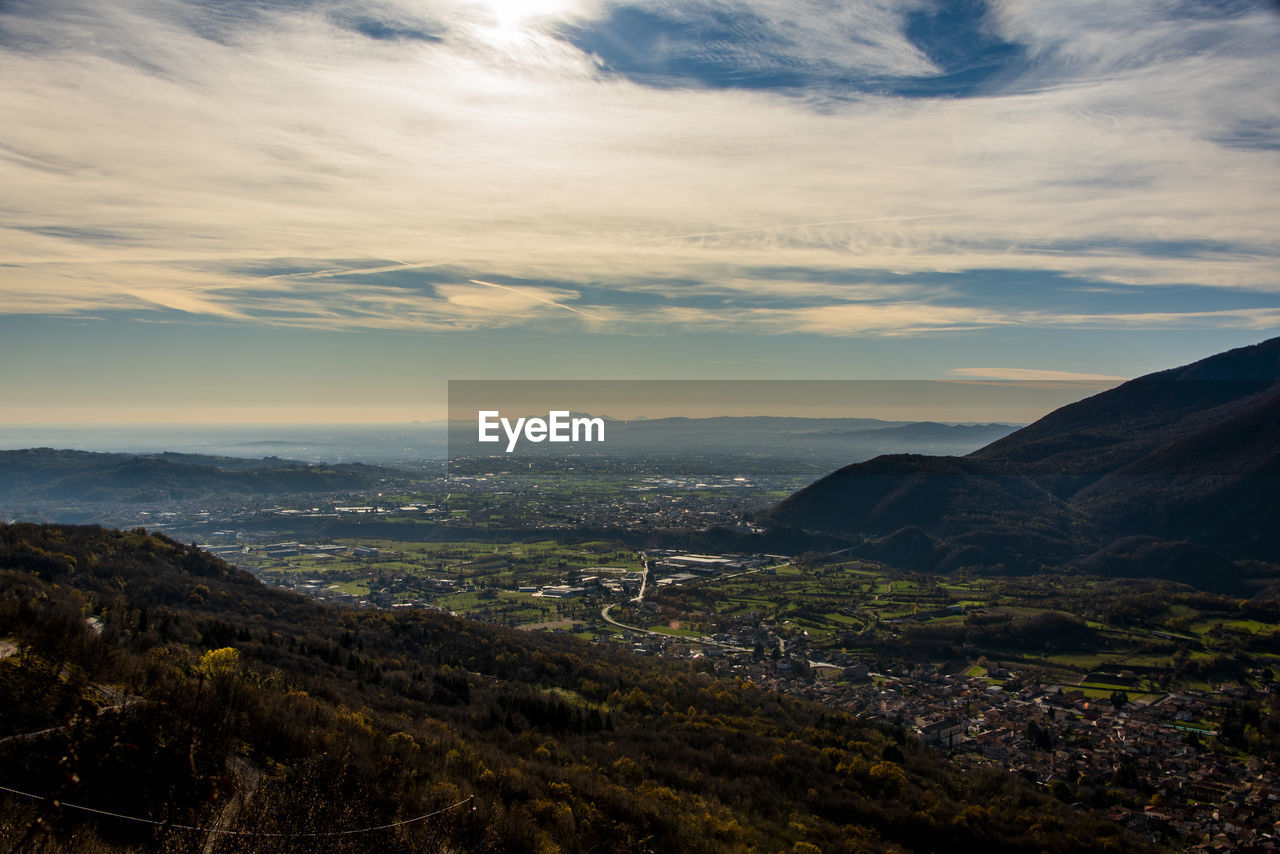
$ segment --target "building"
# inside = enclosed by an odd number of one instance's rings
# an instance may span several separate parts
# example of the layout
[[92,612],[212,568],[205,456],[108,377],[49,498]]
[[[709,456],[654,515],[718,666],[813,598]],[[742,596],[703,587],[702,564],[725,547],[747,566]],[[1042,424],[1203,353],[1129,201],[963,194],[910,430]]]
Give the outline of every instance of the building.
[[917,730],[925,743],[943,747],[952,747],[963,738],[967,724],[963,719],[951,718],[944,718],[936,721],[918,726]]
[[585,592],[583,588],[564,585],[550,585],[542,588],[539,595],[545,598],[569,598],[582,595]]

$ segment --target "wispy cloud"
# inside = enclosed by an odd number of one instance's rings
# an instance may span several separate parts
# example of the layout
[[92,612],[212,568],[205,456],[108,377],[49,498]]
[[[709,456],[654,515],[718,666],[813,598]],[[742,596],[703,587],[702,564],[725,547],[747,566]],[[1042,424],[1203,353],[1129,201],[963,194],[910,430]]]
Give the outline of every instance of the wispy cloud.
[[[110,3],[8,3],[0,13],[0,77],[25,82],[0,101],[0,311],[31,313],[155,309],[232,321],[337,328],[477,329],[576,324],[593,331],[624,320],[623,331],[708,328],[835,335],[907,335],[1011,325],[1276,328],[1276,311],[1217,306],[1214,288],[1276,294],[1280,265],[1273,238],[1280,215],[1280,139],[1256,145],[1280,120],[1272,80],[1280,18],[1264,6],[1189,18],[1178,4],[993,4],[987,27],[1035,61],[1012,67],[985,93],[966,98],[906,99],[890,92],[837,99],[755,89],[647,85],[607,69],[562,34],[610,20],[617,4],[566,4],[561,19],[500,26],[482,4],[385,0],[358,9],[324,1],[276,5],[145,0]],[[932,4],[851,3],[830,19],[817,4],[772,0],[731,6],[774,39],[767,45],[725,35],[725,62],[766,67],[785,53],[810,66],[841,65],[842,74],[930,75],[942,68],[908,33],[908,15]],[[968,270],[1050,271],[1097,283],[1188,284],[1205,289],[1198,311],[1038,312],[971,302],[911,282],[912,274]],[[669,3],[652,8],[696,30],[711,6]],[[903,281],[846,284],[850,268],[897,273]],[[388,277],[444,268],[452,271],[415,290]],[[251,274],[280,258],[295,259],[301,272]],[[1223,131],[1248,126],[1254,144],[1227,144]],[[807,270],[804,280],[759,273],[778,266]],[[635,294],[651,295],[658,304],[637,308]],[[721,306],[689,303],[693,292]]]
[[[564,302],[549,298],[537,289],[514,287],[477,279],[469,279],[470,283],[500,290],[526,298],[546,305],[550,305],[581,316],[602,321],[607,320],[603,316],[568,305]],[[468,300],[474,300],[474,295],[470,295]],[[486,300],[480,303],[485,304]]]
[[1184,328],[1188,329],[1229,328],[1260,331],[1280,328],[1280,309],[1270,308],[1212,311],[1184,311],[1180,312],[1164,311],[1100,314],[1064,314],[1031,318],[1027,319],[1034,325],[1052,325],[1103,328],[1107,327]]
[[957,368],[949,370],[949,375],[982,379],[1021,381],[1052,381],[1075,382],[1110,381],[1122,381],[1127,378],[1115,376],[1047,369],[1003,368]]

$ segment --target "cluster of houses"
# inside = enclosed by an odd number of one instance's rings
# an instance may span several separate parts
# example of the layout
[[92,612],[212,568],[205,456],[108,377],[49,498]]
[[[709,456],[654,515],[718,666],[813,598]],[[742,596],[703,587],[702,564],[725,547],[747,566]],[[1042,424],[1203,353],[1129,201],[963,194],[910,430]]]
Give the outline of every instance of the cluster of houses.
[[231,562],[246,554],[269,559],[306,555],[321,557],[350,556],[354,557],[377,558],[383,554],[379,548],[352,546],[329,543],[311,544],[296,542],[279,542],[246,546],[240,545],[221,545],[201,544],[199,548]]
[[[694,643],[688,638],[652,635],[598,637],[627,645],[637,654],[717,659],[717,672],[751,679],[763,685],[849,711],[866,720],[913,731],[920,740],[949,752],[954,760],[968,767],[992,766],[1020,773],[1062,796],[1082,802],[1151,841],[1197,851],[1280,851],[1280,771],[1272,764],[1221,746],[1215,726],[1228,704],[1247,697],[1253,688],[1227,683],[1212,691],[1180,690],[1147,702],[1132,702],[1118,689],[1111,698],[1073,685],[1045,684],[994,665],[983,675],[948,674],[927,663],[874,673],[868,663],[845,653],[829,655],[830,661],[812,662],[806,639],[746,618],[741,625]],[[1122,688],[1125,674],[1106,674],[1108,681]],[[823,669],[833,678],[808,678]]]
[[746,531],[755,529],[742,523],[743,511],[757,511],[771,505],[770,489],[795,489],[800,485],[793,476],[745,482],[729,477],[713,476],[703,479],[649,478],[600,500],[585,502],[573,497],[559,497],[539,491],[520,492],[519,484],[474,478],[470,484],[458,478],[450,482],[450,489],[492,493],[497,486],[515,491],[521,498],[508,506],[513,519],[526,526],[531,515],[536,520],[531,527],[553,530],[567,527],[604,528],[637,531],[680,529],[703,529],[720,526]]
[[956,761],[973,766],[993,766],[1021,773],[1051,789],[1079,798],[1082,790],[1121,794],[1100,807],[1109,818],[1152,840],[1170,842],[1189,850],[1232,851],[1280,851],[1280,775],[1275,766],[1230,750],[1214,749],[1215,725],[1227,704],[1247,690],[1237,685],[1221,685],[1217,691],[1176,691],[1151,702],[1115,703],[1075,687],[1016,680],[1014,673],[1004,685],[982,677],[940,673],[928,665],[874,677],[874,681],[798,680],[775,664],[758,668],[765,684],[854,712],[864,718],[910,729],[923,741],[950,751]]
[[[948,751],[960,764],[997,767],[1022,773],[1064,797],[1084,799],[1113,820],[1142,835],[1189,850],[1234,851],[1280,851],[1280,777],[1275,766],[1219,747],[1215,727],[1228,703],[1245,698],[1252,689],[1237,685],[1220,686],[1218,691],[1178,691],[1149,702],[1129,702],[1118,689],[1112,698],[1074,686],[1046,684],[991,666],[984,675],[945,673],[926,663],[873,674],[867,663],[845,654],[829,654],[830,661],[813,661],[804,634],[763,624],[752,613],[717,635],[697,639],[640,632],[600,635],[598,640],[627,644],[636,654],[715,659],[717,669],[853,712],[862,718],[912,730],[922,741]],[[430,607],[431,596],[457,592],[454,581],[404,577],[381,581],[385,586],[357,598],[313,577],[286,573],[280,582],[321,598],[345,598],[365,607]],[[733,572],[766,571],[778,555],[700,555],[671,550],[647,553],[650,586],[688,583]],[[559,583],[521,586],[520,592],[547,599],[636,596],[645,581],[644,573],[628,567],[594,566],[570,571]],[[379,550],[321,543],[279,542],[256,546],[210,546],[206,549],[229,560],[248,552],[265,559],[311,554],[379,557]],[[1094,673],[1085,679],[1125,688],[1127,674]],[[820,668],[836,678],[806,678]]]
[[[715,576],[730,571],[743,571],[783,559],[775,555],[707,555],[687,553],[675,550],[657,550],[649,552],[650,582],[660,588]],[[623,567],[611,566],[594,566],[570,572],[565,583],[545,585],[521,585],[517,591],[543,598],[561,599],[578,597],[593,593],[617,596],[636,596],[644,583],[644,572]]]

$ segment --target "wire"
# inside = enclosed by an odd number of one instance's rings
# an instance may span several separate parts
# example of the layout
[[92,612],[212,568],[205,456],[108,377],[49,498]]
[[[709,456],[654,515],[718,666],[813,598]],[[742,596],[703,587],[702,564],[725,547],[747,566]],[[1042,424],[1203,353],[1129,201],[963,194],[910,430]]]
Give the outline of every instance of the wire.
[[[178,824],[168,824],[169,828],[215,834],[269,837],[310,838],[355,835],[389,829],[418,822],[445,813],[474,800],[474,795],[456,803],[433,812],[396,822],[375,826],[348,830],[289,833],[224,830],[215,828]],[[93,814],[129,821],[154,825],[164,825],[167,823],[149,818],[128,815],[62,801],[55,800],[56,805]],[[0,785],[0,790],[31,799],[45,801],[52,799],[47,796],[41,796]]]

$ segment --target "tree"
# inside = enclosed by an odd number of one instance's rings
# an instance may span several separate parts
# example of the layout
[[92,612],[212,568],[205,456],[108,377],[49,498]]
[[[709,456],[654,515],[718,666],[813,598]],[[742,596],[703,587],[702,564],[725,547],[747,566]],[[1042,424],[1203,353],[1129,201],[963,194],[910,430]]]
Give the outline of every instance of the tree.
[[225,647],[207,651],[200,659],[200,671],[204,676],[212,681],[230,677],[239,671],[240,658],[239,651],[233,647]]

